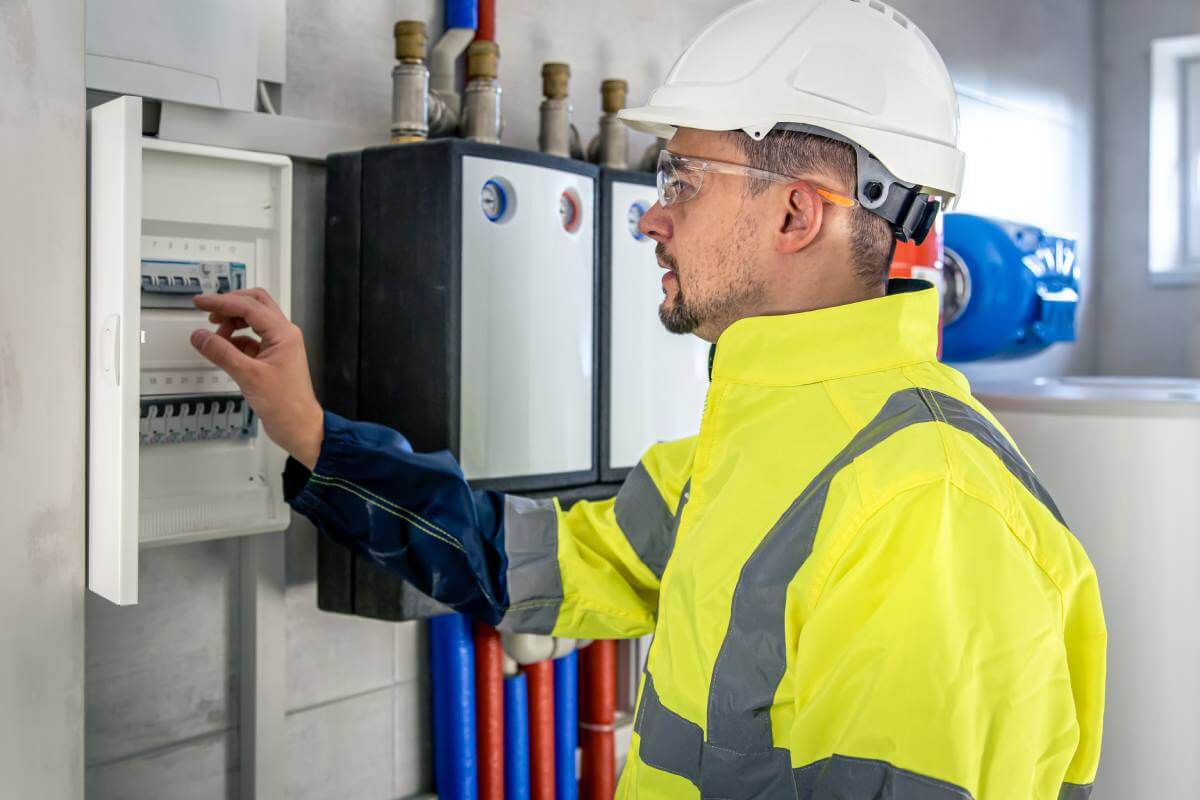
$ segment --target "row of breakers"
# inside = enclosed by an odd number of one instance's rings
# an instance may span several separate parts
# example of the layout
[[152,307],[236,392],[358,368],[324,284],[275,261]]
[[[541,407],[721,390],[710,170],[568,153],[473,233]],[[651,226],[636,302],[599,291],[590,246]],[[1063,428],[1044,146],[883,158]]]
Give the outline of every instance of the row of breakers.
[[246,439],[255,435],[257,417],[241,395],[215,396],[198,396],[142,397],[138,440],[143,445],[210,440],[233,440]]

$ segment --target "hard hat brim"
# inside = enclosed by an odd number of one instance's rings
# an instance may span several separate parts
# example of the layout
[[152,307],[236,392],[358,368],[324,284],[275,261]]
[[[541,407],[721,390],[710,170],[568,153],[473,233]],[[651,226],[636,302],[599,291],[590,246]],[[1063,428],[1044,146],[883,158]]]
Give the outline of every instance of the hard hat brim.
[[904,133],[816,117],[792,115],[775,119],[749,119],[735,112],[646,105],[621,110],[618,116],[631,129],[669,140],[680,127],[714,131],[742,131],[758,139],[780,123],[796,123],[824,128],[856,143],[873,155],[899,180],[925,188],[929,194],[941,197],[945,207],[952,207],[961,190],[965,161],[965,155],[954,146],[926,139],[920,139]]

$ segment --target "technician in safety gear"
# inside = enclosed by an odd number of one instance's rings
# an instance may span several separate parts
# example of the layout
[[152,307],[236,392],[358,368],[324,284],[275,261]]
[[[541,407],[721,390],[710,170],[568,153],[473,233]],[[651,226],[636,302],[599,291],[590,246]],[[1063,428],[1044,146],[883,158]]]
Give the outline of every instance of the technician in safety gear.
[[[658,163],[659,202],[640,221],[664,269],[662,323],[714,343],[710,387],[698,437],[652,446],[613,500],[573,505],[470,489],[448,454],[415,454],[397,431],[323,413],[312,392],[302,338],[265,293],[253,290],[197,299],[220,329],[194,333],[193,345],[237,380],[268,434],[293,456],[284,479],[290,503],[334,540],[402,576],[441,601],[505,630],[591,639],[655,635],[638,703],[632,749],[619,787],[620,797],[1080,800],[1089,796],[1100,752],[1106,635],[1094,570],[1053,502],[1009,438],[955,371],[937,362],[938,295],[925,283],[886,281],[895,241],[924,238],[939,206],[959,193],[965,159],[957,147],[957,103],[951,80],[933,45],[909,20],[876,0],[755,0],[718,17],[690,44],[645,106],[621,113],[630,126],[670,139]],[[233,334],[249,325],[262,341]]]

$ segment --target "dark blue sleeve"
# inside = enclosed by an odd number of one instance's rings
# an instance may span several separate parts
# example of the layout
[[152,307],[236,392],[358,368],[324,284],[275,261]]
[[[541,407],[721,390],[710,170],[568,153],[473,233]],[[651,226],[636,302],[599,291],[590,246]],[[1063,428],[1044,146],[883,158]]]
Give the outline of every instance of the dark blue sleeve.
[[454,458],[447,452],[416,454],[404,436],[382,425],[350,421],[326,411],[324,439],[317,464],[312,473],[290,458],[284,476],[285,496],[291,507],[311,520],[321,532],[361,556],[397,574],[434,599],[495,625],[508,607],[503,522],[506,496],[498,492],[471,490]]

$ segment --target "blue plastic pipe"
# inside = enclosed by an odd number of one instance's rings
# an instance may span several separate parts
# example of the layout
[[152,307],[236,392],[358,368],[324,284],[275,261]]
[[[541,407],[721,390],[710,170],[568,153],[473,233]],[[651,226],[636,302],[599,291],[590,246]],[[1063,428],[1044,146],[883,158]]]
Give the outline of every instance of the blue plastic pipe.
[[577,656],[573,651],[567,655],[554,661],[555,733],[555,762],[556,800],[578,800],[578,787],[576,769],[576,753],[578,742],[578,699]]
[[526,680],[522,673],[504,680],[504,750],[505,800],[530,800],[530,791],[529,731]]
[[478,786],[475,743],[476,739],[474,653],[471,623],[463,615],[451,614],[429,619],[430,653],[433,701],[434,747],[436,788],[440,800],[478,800]]
[[452,28],[460,28],[476,30],[478,26],[477,0],[447,0],[445,11],[445,28],[448,30]]

